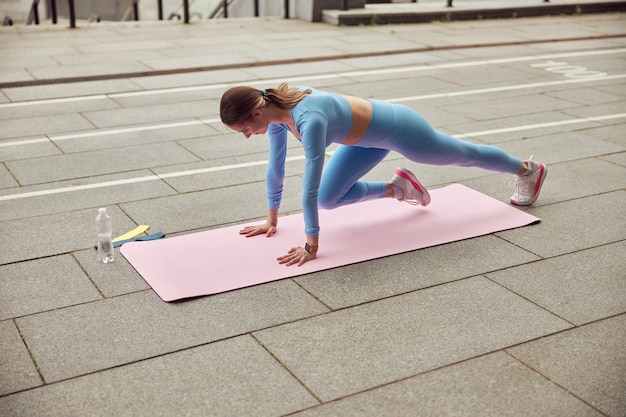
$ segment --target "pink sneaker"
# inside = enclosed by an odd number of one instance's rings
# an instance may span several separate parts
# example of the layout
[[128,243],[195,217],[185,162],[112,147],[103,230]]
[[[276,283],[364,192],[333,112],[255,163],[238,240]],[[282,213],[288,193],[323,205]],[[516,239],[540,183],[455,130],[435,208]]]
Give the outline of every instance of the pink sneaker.
[[394,176],[392,177],[391,184],[396,186],[403,190],[405,196],[398,201],[404,201],[410,204],[426,206],[430,203],[431,199],[427,189],[422,185],[414,174],[407,169],[401,167],[396,169]]

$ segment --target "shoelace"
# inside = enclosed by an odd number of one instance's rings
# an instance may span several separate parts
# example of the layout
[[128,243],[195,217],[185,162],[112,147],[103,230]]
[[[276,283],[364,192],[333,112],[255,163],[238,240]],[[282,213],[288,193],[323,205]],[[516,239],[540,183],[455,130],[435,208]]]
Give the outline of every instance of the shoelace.
[[526,178],[518,177],[515,184],[517,191],[516,191],[518,195],[527,196],[531,195],[530,194],[530,181]]
[[[530,180],[529,182],[530,175],[528,176],[516,176],[515,182],[516,192],[517,195],[529,196],[531,195],[530,190]],[[531,155],[528,161],[532,161],[534,159],[534,155]]]

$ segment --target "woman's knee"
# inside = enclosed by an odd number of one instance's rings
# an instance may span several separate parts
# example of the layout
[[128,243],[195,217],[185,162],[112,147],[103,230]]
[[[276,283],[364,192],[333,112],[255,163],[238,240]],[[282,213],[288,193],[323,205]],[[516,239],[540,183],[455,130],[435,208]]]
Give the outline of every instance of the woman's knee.
[[327,210],[331,210],[339,207],[340,196],[336,193],[331,192],[321,187],[318,194],[318,207]]

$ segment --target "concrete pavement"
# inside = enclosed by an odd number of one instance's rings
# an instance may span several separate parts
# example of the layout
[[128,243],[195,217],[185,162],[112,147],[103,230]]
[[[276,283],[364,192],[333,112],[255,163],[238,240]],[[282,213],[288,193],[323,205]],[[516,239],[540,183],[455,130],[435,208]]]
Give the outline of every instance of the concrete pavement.
[[[0,414],[10,416],[500,416],[626,416],[626,229],[623,211],[626,200],[626,81],[626,29],[623,13],[574,16],[407,25],[344,27],[275,18],[241,19],[184,25],[173,22],[82,24],[79,28],[14,26],[0,28],[0,318]],[[118,252],[114,263],[106,266],[95,261],[93,223],[97,207],[106,206],[113,215],[116,235],[144,223],[171,236],[259,220],[265,216],[264,167],[240,167],[267,157],[264,138],[246,140],[222,127],[217,114],[219,96],[230,85],[274,86],[281,80],[385,100],[401,101],[421,112],[436,127],[469,140],[495,144],[523,158],[532,154],[549,165],[550,172],[540,200],[528,211],[543,220],[536,225],[198,299],[164,304]],[[398,163],[410,167],[430,189],[458,182],[505,201],[510,197],[510,176],[473,169],[416,165],[393,154],[366,177],[385,181]],[[283,214],[300,211],[299,190],[303,165],[288,164]],[[303,152],[295,139],[288,150],[294,156]]]

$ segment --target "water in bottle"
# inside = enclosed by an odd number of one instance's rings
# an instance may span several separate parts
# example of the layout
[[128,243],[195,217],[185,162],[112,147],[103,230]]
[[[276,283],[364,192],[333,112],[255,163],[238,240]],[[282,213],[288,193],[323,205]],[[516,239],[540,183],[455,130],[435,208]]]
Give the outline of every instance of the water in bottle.
[[98,258],[101,262],[106,263],[112,262],[114,259],[114,250],[112,240],[112,223],[111,218],[107,213],[105,208],[99,208],[97,217],[96,218],[96,225],[98,240],[97,244]]

